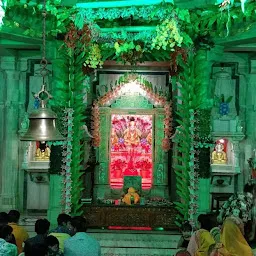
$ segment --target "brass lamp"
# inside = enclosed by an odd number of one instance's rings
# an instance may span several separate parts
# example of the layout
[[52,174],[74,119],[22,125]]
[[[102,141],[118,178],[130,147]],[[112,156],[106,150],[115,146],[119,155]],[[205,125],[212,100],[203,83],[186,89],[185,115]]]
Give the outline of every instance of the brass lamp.
[[56,127],[55,121],[58,116],[51,110],[45,107],[48,100],[52,97],[46,89],[45,77],[48,75],[49,71],[46,67],[47,67],[47,61],[45,57],[46,33],[46,1],[44,0],[43,13],[42,11],[43,21],[43,48],[42,46],[43,56],[40,64],[41,66],[40,73],[43,79],[43,84],[41,90],[33,96],[39,101],[39,108],[33,110],[29,117],[29,127],[25,135],[20,138],[20,140],[25,141],[53,141],[64,140],[64,137],[60,133]]

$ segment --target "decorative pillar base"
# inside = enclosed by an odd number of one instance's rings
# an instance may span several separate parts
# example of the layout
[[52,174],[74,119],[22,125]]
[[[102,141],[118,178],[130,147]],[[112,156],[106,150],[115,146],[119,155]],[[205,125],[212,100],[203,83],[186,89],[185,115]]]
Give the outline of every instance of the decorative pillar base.
[[169,193],[169,189],[168,186],[164,185],[155,185],[151,188],[150,192],[150,196],[153,197],[157,197],[164,198],[168,200],[170,197]]
[[4,194],[0,194],[0,199],[1,211],[5,211],[7,212],[12,209],[15,209],[16,207],[16,199],[17,201],[16,195]]
[[94,185],[93,198],[94,202],[97,202],[97,199],[107,199],[111,198],[111,189],[109,185],[107,184],[96,184]]

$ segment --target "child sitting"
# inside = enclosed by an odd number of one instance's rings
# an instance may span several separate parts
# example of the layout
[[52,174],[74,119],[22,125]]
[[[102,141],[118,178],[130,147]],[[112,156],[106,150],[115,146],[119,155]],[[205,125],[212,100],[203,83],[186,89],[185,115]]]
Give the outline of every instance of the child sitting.
[[63,254],[60,250],[59,247],[59,243],[58,239],[54,236],[51,235],[46,238],[46,242],[48,249],[48,256],[63,256]]

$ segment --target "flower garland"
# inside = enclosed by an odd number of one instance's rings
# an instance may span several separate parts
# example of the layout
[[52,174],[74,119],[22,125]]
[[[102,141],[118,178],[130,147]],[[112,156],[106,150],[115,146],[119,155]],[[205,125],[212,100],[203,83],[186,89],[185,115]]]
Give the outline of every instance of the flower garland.
[[196,131],[195,124],[195,113],[193,109],[189,109],[190,117],[190,126],[189,128],[191,141],[190,139],[190,160],[189,164],[190,168],[189,175],[189,185],[190,183],[189,190],[190,196],[188,215],[189,213],[188,219],[191,225],[195,227],[195,219],[197,212],[198,208],[198,204],[197,199],[198,201],[198,196],[197,194],[199,181],[198,180],[199,175],[197,171],[195,170],[198,168],[198,164],[194,164],[198,162],[194,145],[195,143],[194,138],[195,140],[195,129]]
[[65,111],[66,117],[63,118],[67,131],[67,139],[63,145],[63,149],[62,154],[63,158],[62,162],[63,162],[61,173],[61,174],[63,178],[63,182],[62,197],[61,204],[63,207],[63,211],[68,214],[71,212],[71,191],[72,187],[71,172],[71,166],[72,146],[73,125],[73,109],[69,108],[68,107]]
[[172,119],[173,121],[172,114],[172,103],[170,102],[164,105],[165,114],[164,125],[164,134],[165,134],[164,138],[162,142],[162,146],[163,150],[167,152],[171,147],[170,138],[172,135]]
[[[99,31],[101,32],[97,35],[93,35],[91,39],[97,42],[114,42],[118,40],[124,40],[128,42],[135,41],[142,41],[146,44],[150,44],[155,37],[156,35],[156,31],[147,31],[132,33],[131,31],[130,33],[125,31],[117,32],[116,33],[114,32],[108,33],[110,32],[103,32]],[[111,44],[110,43],[109,48],[113,48],[113,44]]]
[[[133,78],[133,83],[137,83],[136,84],[142,92],[144,96],[148,98],[151,103],[159,107],[163,107],[165,112],[164,127],[164,138],[162,142],[162,146],[163,150],[167,152],[171,148],[170,139],[172,131],[172,110],[171,103],[167,101],[165,97],[159,95],[154,92],[153,89],[147,86],[142,83],[139,77]],[[92,112],[92,127],[93,145],[98,148],[100,144],[100,115],[99,106],[109,106],[117,98],[122,95],[122,90],[129,82],[129,76],[127,81],[122,82],[111,91],[108,92],[103,96],[93,103]]]
[[128,7],[120,8],[110,8],[80,9],[76,15],[75,20],[77,22],[81,22],[81,20],[83,20],[90,23],[97,20],[105,19],[112,20],[122,18],[130,18],[131,16],[135,19],[143,19],[147,20],[160,19],[160,20],[164,17],[169,17],[170,15],[179,14],[179,12],[175,13],[175,8],[173,8],[173,5],[167,4],[160,4],[162,5],[139,6],[134,6],[127,8]]
[[95,147],[99,147],[100,143],[100,118],[99,103],[96,101],[94,101],[92,109],[92,127],[93,145]]

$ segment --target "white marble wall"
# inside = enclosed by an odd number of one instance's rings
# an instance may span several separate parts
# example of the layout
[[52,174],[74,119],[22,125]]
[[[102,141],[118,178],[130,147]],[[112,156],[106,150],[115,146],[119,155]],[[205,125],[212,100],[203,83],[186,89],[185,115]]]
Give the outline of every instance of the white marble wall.
[[[24,203],[24,195],[27,193],[24,190],[24,171],[22,168],[22,163],[24,159],[24,155],[26,148],[26,143],[20,141],[18,132],[25,112],[31,110],[33,106],[33,102],[32,91],[36,92],[41,85],[41,78],[35,72],[35,67],[32,67],[34,61],[39,62],[40,60],[40,55],[31,56],[31,53],[23,53],[16,52],[16,55],[10,56],[0,56],[0,140],[1,147],[0,150],[0,209],[8,211],[10,209],[16,208],[22,211],[26,207]],[[21,56],[24,54],[26,57]]]
[[250,61],[248,53],[233,53],[223,52],[223,48],[219,47],[215,47],[209,54],[212,64],[219,62],[228,63],[237,63],[237,69],[236,74],[239,78],[239,107],[240,109],[239,114],[239,118],[242,122],[241,121],[241,125],[245,134],[245,138],[237,145],[236,150],[238,154],[240,169],[242,173],[238,175],[237,184],[237,190],[242,191],[244,184],[248,181],[249,175],[250,170],[248,165],[247,160],[253,153],[253,149],[256,148],[256,93],[256,74],[254,71],[256,67],[255,61]]
[[1,126],[1,154],[0,158],[1,170],[1,193],[0,195],[1,209],[15,208],[17,203],[18,193],[18,182],[17,182],[19,163],[19,144],[18,133],[19,121],[23,103],[23,101],[20,96],[22,93],[20,89],[20,77],[21,73],[18,67],[18,62],[17,57],[13,56],[14,57],[2,57],[0,61],[1,73],[2,73],[1,90],[2,94],[1,105],[1,114],[0,118]]

